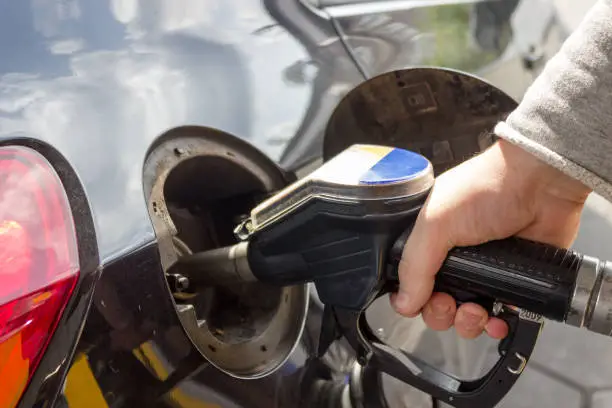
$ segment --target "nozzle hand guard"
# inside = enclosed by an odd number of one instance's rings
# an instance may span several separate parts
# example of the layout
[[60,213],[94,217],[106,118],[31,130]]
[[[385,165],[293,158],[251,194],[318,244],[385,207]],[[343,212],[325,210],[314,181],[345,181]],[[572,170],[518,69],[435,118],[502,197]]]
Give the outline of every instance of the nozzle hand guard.
[[[478,379],[465,381],[443,372],[405,351],[393,348],[376,336],[369,326],[365,316],[365,310],[352,310],[330,306],[326,306],[318,352],[321,357],[331,343],[340,335],[344,336],[357,354],[358,362],[363,366],[383,372],[432,396],[439,400],[458,408],[493,407],[504,397],[513,386],[525,367],[533,351],[543,324],[542,316],[524,311],[520,309],[496,304],[497,317],[501,318],[509,324],[509,334],[499,345],[498,350],[500,358],[490,371]],[[378,295],[382,296],[386,291],[382,290]]]

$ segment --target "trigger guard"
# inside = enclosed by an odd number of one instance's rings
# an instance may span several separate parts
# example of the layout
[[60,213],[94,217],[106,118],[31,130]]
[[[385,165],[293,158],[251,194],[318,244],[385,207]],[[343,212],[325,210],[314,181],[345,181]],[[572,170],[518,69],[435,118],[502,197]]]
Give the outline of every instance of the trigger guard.
[[348,329],[352,326],[353,334],[347,338],[360,356],[360,363],[371,369],[383,372],[432,396],[439,400],[458,408],[481,408],[494,407],[509,392],[524,369],[531,355],[543,325],[543,318],[515,308],[503,310],[497,317],[504,319],[509,325],[509,335],[499,344],[500,358],[490,371],[479,379],[467,381],[456,378],[439,370],[406,352],[395,349],[380,341],[373,333],[368,325],[363,314],[356,316],[353,324],[343,328]]

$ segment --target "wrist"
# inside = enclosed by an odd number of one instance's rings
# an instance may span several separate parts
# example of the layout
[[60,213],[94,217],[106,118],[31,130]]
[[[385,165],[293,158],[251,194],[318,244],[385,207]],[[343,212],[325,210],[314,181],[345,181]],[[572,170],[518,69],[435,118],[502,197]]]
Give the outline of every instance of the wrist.
[[494,145],[506,165],[508,177],[521,185],[523,191],[541,191],[562,199],[575,202],[584,203],[592,190],[581,182],[567,175],[560,170],[546,163],[527,151],[516,145],[503,139],[499,139]]

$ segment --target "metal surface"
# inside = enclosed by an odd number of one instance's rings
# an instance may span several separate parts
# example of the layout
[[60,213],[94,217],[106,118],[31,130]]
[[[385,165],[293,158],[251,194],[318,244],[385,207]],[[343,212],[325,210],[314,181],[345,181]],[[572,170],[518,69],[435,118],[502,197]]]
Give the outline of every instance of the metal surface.
[[168,274],[167,277],[170,288],[173,293],[183,293],[189,288],[190,284],[190,280],[186,277],[180,274]]
[[566,323],[578,327],[583,327],[587,322],[592,311],[592,297],[593,291],[601,273],[600,261],[595,258],[587,256],[583,256],[582,262],[578,272],[575,286],[570,305],[570,310],[566,319]]
[[516,102],[497,87],[479,78],[457,71],[445,69],[410,68],[386,73],[371,79],[352,90],[341,102],[334,112],[327,127],[324,144],[324,158],[331,158],[352,144],[377,144],[404,148],[425,155],[434,166],[434,173],[438,174],[477,154],[492,143],[490,129],[516,107]]
[[605,261],[601,261],[596,258],[584,256],[577,278],[576,284],[570,306],[570,311],[566,320],[566,323],[571,325],[608,336],[612,334],[612,263]]
[[527,362],[527,359],[519,353],[515,353],[515,357],[518,359],[519,363],[517,367],[515,368],[507,367],[508,371],[512,374],[517,375],[517,376],[521,374],[526,366]]
[[171,267],[170,274],[176,271],[188,277],[193,285],[193,290],[196,291],[207,286],[229,286],[244,283],[257,281],[251,270],[248,260],[248,242],[240,242],[235,245],[202,251],[195,254],[184,255],[180,256],[177,262]]
[[[0,140],[18,136],[47,141],[64,155],[82,180],[92,207],[102,260],[109,261],[155,240],[141,190],[141,167],[151,142],[168,129],[189,124],[220,129],[252,143],[275,160],[285,154],[284,164],[291,166],[320,154],[323,129],[333,108],[345,92],[361,81],[362,77],[345,51],[330,22],[295,1],[235,2],[216,0],[177,3],[171,0],[115,2],[50,0],[41,2],[0,1]],[[288,3],[283,9],[276,3]]]
[[280,369],[290,357],[298,345],[304,328],[308,305],[308,294],[307,285],[294,288],[285,288],[276,294],[269,295],[279,297],[279,306],[274,308],[272,315],[254,324],[254,336],[244,322],[237,328],[230,327],[225,329],[212,327],[208,321],[207,316],[198,316],[195,307],[190,304],[179,304],[177,308],[183,326],[196,346],[212,365],[232,377],[245,380],[255,379],[265,377]]
[[255,280],[249,265],[247,256],[248,252],[248,243],[238,243],[234,248],[230,256],[234,261],[236,270],[242,281],[246,282]]
[[349,379],[352,407],[355,408],[365,408],[364,403],[363,376],[364,368],[355,360]]
[[322,5],[330,15],[334,18],[350,17],[350,16],[399,11],[403,11],[432,6],[432,7],[457,5],[466,4],[472,5],[487,0],[386,0],[358,0],[351,2],[342,0],[337,2],[331,1],[324,1]]
[[[175,296],[178,315],[183,327],[196,349],[215,367],[232,377],[240,379],[255,379],[269,375],[283,366],[299,343],[304,327],[308,309],[308,287],[304,285],[280,288],[267,287],[250,279],[227,289],[221,286],[213,286],[182,269],[183,263],[175,263],[178,257],[193,252],[192,247],[197,246],[199,254],[187,255],[187,259],[200,258],[199,266],[208,266],[202,272],[222,277],[228,274],[237,276],[250,272],[246,259],[247,243],[217,248],[233,226],[232,218],[250,209],[249,196],[267,194],[283,187],[287,181],[286,175],[269,159],[251,146],[218,131],[190,127],[175,130],[164,135],[150,150],[144,165],[146,197],[158,239],[162,262],[172,275],[175,269],[189,277],[194,284],[191,297]],[[224,213],[228,199],[233,197],[237,202],[233,207],[237,213]],[[228,218],[213,223],[215,227],[197,224],[219,218]],[[176,214],[199,212],[202,217],[185,215],[185,222]],[[175,253],[176,237],[180,238],[182,250]],[[208,174],[214,176],[197,181],[193,179]],[[216,178],[226,179],[226,183],[219,185]],[[187,224],[196,224],[195,230]]]
[[499,302],[495,302],[493,305],[492,310],[492,314],[495,316],[499,315],[502,311],[504,306],[503,304]]
[[367,76],[371,77],[393,70],[417,66],[439,66],[472,72],[492,81],[514,98],[519,98],[531,81],[533,73],[542,67],[538,64],[529,70],[523,60],[532,58],[532,49],[538,49],[548,56],[555,52],[562,40],[556,25],[554,7],[551,2],[538,0],[454,0],[418,1],[408,0],[386,1],[335,1],[323,2],[327,12],[334,17],[339,31],[353,56]]
[[596,285],[597,292],[592,295],[594,299],[589,321],[585,323],[589,330],[608,336],[612,335],[612,263],[607,261],[602,263],[600,275]]

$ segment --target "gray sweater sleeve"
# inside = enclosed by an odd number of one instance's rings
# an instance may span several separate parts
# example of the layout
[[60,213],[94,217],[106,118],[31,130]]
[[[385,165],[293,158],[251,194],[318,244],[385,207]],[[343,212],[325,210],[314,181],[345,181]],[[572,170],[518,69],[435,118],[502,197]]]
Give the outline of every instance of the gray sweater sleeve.
[[599,0],[588,13],[580,25],[570,36],[556,55],[550,59],[542,72],[530,87],[517,108],[507,119],[496,126],[495,133],[500,137],[518,145],[567,174],[581,181],[608,200],[612,202],[612,0]]

